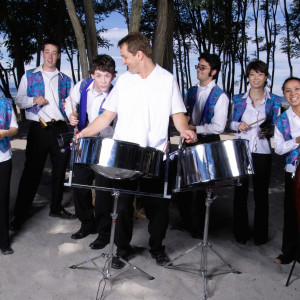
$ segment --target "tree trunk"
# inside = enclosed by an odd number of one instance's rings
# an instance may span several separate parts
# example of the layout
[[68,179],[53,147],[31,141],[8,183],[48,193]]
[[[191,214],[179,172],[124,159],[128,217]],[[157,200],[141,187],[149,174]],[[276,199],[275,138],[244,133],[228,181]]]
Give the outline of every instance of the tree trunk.
[[140,24],[141,20],[142,4],[142,0],[132,0],[131,14],[130,17],[129,31],[130,33],[135,32],[139,32]]
[[291,62],[291,49],[290,32],[290,20],[289,15],[287,9],[287,5],[286,0],[284,0],[284,11],[286,23],[286,33],[287,49],[286,51],[287,55],[290,72],[290,76],[293,76],[293,68]]
[[80,57],[80,63],[82,71],[82,76],[83,78],[87,78],[89,76],[88,72],[88,68],[86,52],[84,37],[80,22],[76,14],[76,12],[74,4],[72,0],[65,0],[66,5],[71,22],[75,33],[76,39],[77,44]]
[[86,28],[86,41],[88,57],[89,65],[91,65],[92,59],[96,57],[98,53],[97,46],[97,34],[94,15],[94,11],[93,7],[92,0],[83,0],[84,10],[85,14]]

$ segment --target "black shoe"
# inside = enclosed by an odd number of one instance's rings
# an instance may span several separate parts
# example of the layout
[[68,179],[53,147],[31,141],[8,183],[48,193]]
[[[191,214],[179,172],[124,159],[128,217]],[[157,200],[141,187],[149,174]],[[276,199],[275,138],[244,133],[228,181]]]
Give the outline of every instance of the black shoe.
[[164,251],[162,251],[160,252],[153,253],[152,252],[151,257],[156,260],[156,264],[162,266],[163,266],[167,265],[170,261],[169,257],[166,255]]
[[13,249],[9,246],[5,247],[0,247],[1,252],[3,255],[7,255],[12,254],[14,253]]
[[49,216],[52,217],[57,217],[59,218],[71,220],[76,219],[76,215],[73,214],[67,211],[63,208],[61,208],[61,210],[57,212],[51,212],[50,210]]
[[90,234],[92,234],[96,232],[84,231],[81,229],[79,229],[76,233],[72,234],[71,237],[73,239],[80,239],[84,238]]
[[267,243],[268,241],[268,239],[264,239],[266,240],[255,240],[254,243],[256,246],[259,246]]
[[11,223],[10,221],[9,230],[12,231],[19,231],[23,223],[24,222],[20,220],[15,217],[13,217]]
[[[112,259],[112,268],[117,269],[121,269],[125,266],[125,262],[121,261],[119,256],[114,256]],[[125,256],[121,256],[122,259],[126,261],[128,261],[135,257],[135,254],[133,253],[131,253]]]
[[103,249],[108,243],[109,245],[109,240],[104,238],[100,236],[98,236],[95,241],[94,241],[89,245],[91,249],[96,249],[94,250]]

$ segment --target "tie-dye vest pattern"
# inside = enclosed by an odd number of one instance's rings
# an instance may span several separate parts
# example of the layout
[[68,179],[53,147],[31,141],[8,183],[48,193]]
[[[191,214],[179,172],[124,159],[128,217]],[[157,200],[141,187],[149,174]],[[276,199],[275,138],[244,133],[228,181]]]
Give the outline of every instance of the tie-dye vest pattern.
[[[271,119],[274,122],[278,114],[281,104],[281,99],[278,95],[270,94],[271,97],[267,99],[265,107],[266,117],[267,119]],[[233,112],[233,121],[239,122],[241,119],[244,112],[246,108],[246,103],[247,97],[243,98],[244,94],[237,94],[239,95],[234,95],[232,99],[234,109]]]
[[[287,114],[285,110],[274,122],[276,127],[278,128],[282,135],[286,142],[287,141],[292,139],[291,133],[289,120]],[[298,146],[298,148],[290,152],[286,155],[286,164],[293,164],[297,158],[300,153],[299,148]]]
[[[217,85],[215,85],[212,89],[206,101],[204,109],[202,113],[201,122],[201,124],[193,124],[196,125],[210,124],[212,119],[214,115],[214,108],[219,98],[224,91]],[[198,88],[197,86],[193,86],[188,90],[187,99],[187,112],[188,116],[192,116],[193,109],[195,105],[197,98],[197,94]]]
[[[43,77],[41,72],[34,72],[35,69],[31,69],[26,72],[27,82],[28,86],[27,91],[27,97],[38,97],[40,96],[45,97],[45,87]],[[62,73],[58,73],[58,86],[59,104],[59,108],[63,116],[66,117],[63,104],[63,100],[67,98],[69,94],[71,87],[71,79],[66,75]],[[43,108],[35,105],[32,107],[25,110],[36,114]]]
[[[11,119],[12,113],[12,100],[8,98],[0,98],[0,129],[8,130],[10,126]],[[10,149],[10,140],[8,137],[4,137],[1,141],[0,139],[0,151],[4,153],[8,150]]]

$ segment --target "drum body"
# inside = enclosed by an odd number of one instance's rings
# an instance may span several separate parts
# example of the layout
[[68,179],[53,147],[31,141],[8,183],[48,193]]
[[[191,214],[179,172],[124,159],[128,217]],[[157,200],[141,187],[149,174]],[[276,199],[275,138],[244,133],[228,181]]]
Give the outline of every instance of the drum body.
[[96,137],[94,138],[79,138],[75,153],[74,163],[85,164],[89,166],[97,173],[111,179],[134,179],[142,176],[153,177],[159,176],[160,169],[163,158],[163,152],[151,147],[143,147],[137,144],[105,138]]
[[[181,181],[181,187],[186,187],[201,184],[208,184],[235,179],[247,175],[253,174],[252,158],[249,149],[248,141],[241,139],[236,139],[232,140],[228,140],[197,145],[183,149],[179,155],[179,150],[170,154],[170,158],[171,164],[176,165],[180,171]],[[181,156],[181,164],[178,166],[178,157]]]

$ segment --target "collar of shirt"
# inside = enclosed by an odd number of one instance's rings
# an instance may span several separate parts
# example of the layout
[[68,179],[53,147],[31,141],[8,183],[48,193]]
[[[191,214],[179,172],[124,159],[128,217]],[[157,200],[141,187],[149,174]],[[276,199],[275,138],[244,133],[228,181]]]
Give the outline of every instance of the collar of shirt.
[[[42,67],[43,66],[40,66],[36,68],[33,72],[34,73],[38,72],[42,72],[43,74],[44,71]],[[60,74],[60,73],[57,68],[53,71],[53,75]]]
[[209,88],[211,89],[216,85],[215,80],[212,80],[209,84],[205,86],[201,86],[200,83],[200,81],[197,85],[200,92],[201,92]]
[[[270,94],[267,88],[265,86],[264,91],[264,103],[265,103],[267,99],[271,98]],[[248,91],[244,94],[242,98],[250,98],[249,96],[250,90],[249,88],[249,91]]]
[[92,93],[93,95],[93,96],[97,97],[103,95],[104,98],[107,98],[108,94],[108,90],[110,89],[108,89],[104,92],[96,92],[96,90],[94,88],[94,82],[92,82],[92,84],[88,87],[87,91]]

